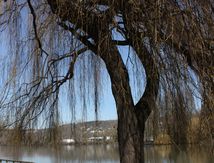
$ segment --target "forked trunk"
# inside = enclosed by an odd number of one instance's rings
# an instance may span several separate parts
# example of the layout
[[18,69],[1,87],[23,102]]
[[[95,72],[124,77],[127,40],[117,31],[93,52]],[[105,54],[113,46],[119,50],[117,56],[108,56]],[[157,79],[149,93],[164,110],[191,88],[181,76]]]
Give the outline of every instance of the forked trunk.
[[[140,99],[136,105],[134,103],[132,98],[131,89],[129,83],[129,79],[127,70],[116,48],[112,48],[111,55],[102,53],[102,59],[104,60],[111,79],[112,85],[112,90],[116,103],[118,118],[118,138],[120,157],[120,163],[144,163],[144,134],[145,122],[149,115],[153,107],[157,94],[159,79],[158,75],[155,73],[153,73],[154,75],[147,75],[147,83],[144,94]],[[155,72],[153,62],[150,59],[150,64],[145,64],[145,69],[148,74],[152,71]],[[147,60],[152,58],[146,57]]]
[[117,110],[123,110],[122,112],[118,114],[118,138],[120,157],[120,162],[123,163],[143,163],[144,161],[144,132],[145,120],[144,120],[142,115],[136,113],[135,111],[135,107],[133,106],[129,106],[129,108],[122,108]]

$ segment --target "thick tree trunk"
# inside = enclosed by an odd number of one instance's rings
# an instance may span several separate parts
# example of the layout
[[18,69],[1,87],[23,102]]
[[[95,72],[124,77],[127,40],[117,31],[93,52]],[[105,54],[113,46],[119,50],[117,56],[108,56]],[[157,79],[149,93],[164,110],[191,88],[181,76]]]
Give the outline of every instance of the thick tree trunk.
[[120,158],[120,163],[144,163],[144,131],[145,121],[146,117],[148,117],[149,113],[145,116],[143,111],[147,109],[140,109],[135,106],[132,99],[131,90],[129,84],[128,73],[117,49],[114,46],[111,55],[107,54],[101,56],[105,62],[111,79],[112,85],[112,89],[113,93],[116,103],[118,118],[118,138]]
[[202,106],[200,114],[200,126],[198,135],[200,143],[205,144],[210,144],[211,150],[212,153],[214,154],[214,117],[214,98],[213,100],[214,94],[214,85],[207,85],[207,83],[202,81],[202,83],[204,87],[202,98],[203,98]]
[[133,106],[125,106],[130,108],[125,109],[123,108],[118,108],[118,110],[127,110],[125,111],[121,111],[118,116],[118,138],[120,157],[120,162],[123,163],[131,163],[129,162],[136,163],[143,163],[144,161],[144,132],[145,120],[144,120],[142,115],[141,114],[137,114],[135,111],[136,108]]
[[117,110],[118,116],[118,138],[120,158],[121,163],[144,163],[144,134],[145,122],[149,115],[151,111],[150,105],[147,105],[151,102],[150,94],[147,92],[152,90],[148,88],[152,85],[147,83],[147,87],[146,91],[145,91],[143,96],[139,102],[135,106],[132,98],[131,91],[129,83],[129,79],[127,70],[124,65],[119,53],[115,46],[112,46],[111,55],[107,54],[102,54],[101,57],[105,62],[111,79],[112,85],[112,90],[116,103]]
[[[156,94],[158,87],[159,79],[156,74],[147,76],[147,83],[146,88],[144,94],[135,106],[132,99],[131,90],[129,84],[128,73],[116,48],[113,48],[111,55],[101,55],[106,64],[112,83],[112,88],[113,94],[115,98],[118,116],[118,138],[120,157],[120,163],[144,163],[144,133],[145,123],[147,119],[150,114],[155,102]],[[152,60],[149,65],[145,65],[146,71],[147,73],[154,70],[154,66]],[[114,62],[110,62],[113,58]],[[151,59],[149,56],[147,59]],[[150,81],[153,79],[153,82]]]

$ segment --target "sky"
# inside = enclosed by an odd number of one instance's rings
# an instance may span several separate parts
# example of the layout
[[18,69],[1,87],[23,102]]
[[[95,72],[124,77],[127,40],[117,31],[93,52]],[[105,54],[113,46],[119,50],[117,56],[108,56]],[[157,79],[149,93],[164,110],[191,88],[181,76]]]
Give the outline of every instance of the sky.
[[[132,63],[130,62],[140,62],[140,60],[133,55],[133,51],[127,46],[122,46],[118,47],[118,49],[121,54],[124,64],[128,67],[130,78],[131,92],[132,90],[133,99],[135,103],[138,101],[144,90],[144,77],[145,73],[144,73],[142,65],[138,66],[138,67]],[[98,119],[101,120],[113,120],[117,119],[117,115],[115,101],[113,95],[112,95],[110,78],[106,69],[107,68],[103,68],[102,70],[101,77],[102,88],[101,95],[101,99],[99,108],[98,113]],[[69,111],[69,104],[65,103],[67,102],[61,98],[60,100],[60,104],[62,111],[61,111],[64,121],[64,122],[69,121],[71,115]],[[80,111],[82,106],[81,103],[83,100],[79,98],[77,101],[76,114],[77,112],[76,119],[78,121],[82,121],[83,117],[82,112]],[[87,121],[91,121],[95,120],[94,106],[88,104]],[[137,75],[142,77],[142,81],[140,83],[136,83],[133,73],[137,73]],[[65,94],[68,93],[67,90],[62,89],[62,90],[61,94]],[[105,67],[104,63],[102,61],[102,66]],[[74,85],[78,85],[78,82],[77,84]],[[76,78],[75,75],[74,78]]]
[[[131,89],[134,102],[135,103],[137,102],[142,95],[145,85],[145,73],[142,64],[140,64],[140,61],[136,56],[131,48],[127,46],[119,46],[118,49],[120,53],[124,63],[127,67],[129,72],[130,82]],[[114,97],[113,97],[111,89],[111,84],[109,76],[107,72],[106,68],[104,68],[103,68],[101,76],[102,84],[103,82],[103,87],[100,104],[98,112],[98,119],[101,120],[113,120],[117,119],[117,115]],[[92,106],[91,101],[88,101],[87,108],[87,116],[82,115],[85,113],[81,110],[83,109],[82,100],[80,97],[76,97],[77,101],[75,118],[75,122],[87,121],[91,121],[95,120],[94,106]],[[68,94],[70,90],[65,89],[61,89],[59,102],[59,106],[61,119],[60,123],[69,123],[71,120],[72,114],[71,116],[71,111],[69,107],[69,104],[66,98],[67,98],[66,94]],[[3,63],[4,61],[2,58],[6,55],[10,57],[10,53],[8,53],[7,46],[6,42],[2,41],[0,43],[0,63]],[[201,102],[200,100],[195,97],[195,103],[197,108],[200,108]],[[136,83],[136,81],[134,77],[136,74],[142,78],[143,79],[139,82],[141,83]],[[193,73],[193,77],[196,82],[198,80]],[[121,39],[121,37],[116,35],[116,39]],[[78,75],[79,71],[77,67],[76,74],[77,72]],[[196,90],[196,95],[200,95],[197,92]],[[79,89],[78,86],[74,89]],[[2,34],[1,33],[0,38],[2,38]],[[102,63],[104,67],[106,66]],[[75,81],[78,82],[78,80]]]
[[[134,55],[133,49],[132,49],[128,46],[118,46],[118,49],[121,55],[122,59],[128,70],[132,95],[133,97],[134,103],[138,103],[137,102],[142,95],[144,90],[145,84],[145,73],[142,65],[139,59],[136,55]],[[113,95],[112,95],[110,78],[106,69],[105,66],[104,62],[101,61],[101,66],[105,68],[102,69],[101,75],[101,79],[100,79],[103,86],[102,88],[100,100],[100,104],[98,112],[98,119],[101,120],[113,120],[117,119],[117,114],[115,101]],[[61,93],[62,95],[60,99],[60,103],[59,103],[61,110],[61,115],[63,120],[62,123],[70,122],[69,121],[72,116],[69,106],[69,105],[63,97],[67,92],[69,90],[66,90],[62,89]],[[81,121],[85,121],[84,116],[82,110],[83,104],[82,106],[83,100],[81,97],[75,97],[77,98],[76,113],[76,120],[77,122]],[[88,101],[87,115],[86,119],[87,121],[91,121],[95,120],[95,116],[94,107],[89,103],[93,103],[94,102]],[[79,85],[78,81],[80,80],[75,75],[75,74],[79,74],[80,69],[76,68],[74,74],[75,81],[78,83],[74,84],[77,86],[76,89],[79,89],[77,85]],[[113,32],[114,39],[121,40],[123,40],[123,38],[120,34],[116,33],[113,30],[114,34]],[[141,78],[143,79],[137,82],[136,79],[136,75]],[[77,63],[77,65],[79,64],[80,65],[82,63]]]
[[[141,95],[144,89],[144,79],[143,81],[144,75],[145,75],[141,64],[141,71],[136,70],[140,68],[135,66],[132,62],[139,62],[139,59],[134,57],[133,53],[132,49],[131,49],[127,46],[120,46],[122,47],[118,47],[118,49],[122,55],[121,55],[124,62],[128,68],[129,69],[130,77],[130,83],[134,102],[136,103]],[[111,84],[109,76],[107,71],[106,68],[103,68],[101,76],[101,81],[103,85],[102,95],[98,112],[98,116],[99,120],[113,120],[117,119],[117,115],[115,102],[111,89]],[[67,99],[67,95],[69,90],[65,89],[61,89],[60,94],[61,95],[59,101],[60,114],[62,118],[61,123],[69,123],[72,116],[71,113]],[[76,113],[75,118],[77,122],[82,121],[83,117],[82,106],[81,104],[83,100],[78,97],[77,98]],[[10,57],[7,48],[7,42],[5,41],[1,41],[0,44],[0,63],[5,61],[2,59],[6,56]],[[95,120],[95,118],[94,107],[90,104],[88,104],[86,120],[91,121]],[[136,84],[133,73],[135,72],[137,71],[138,75],[142,77],[141,88],[137,87],[140,86]],[[0,38],[4,37],[1,33]],[[102,63],[104,67],[106,66]],[[91,103],[93,102],[88,102]]]
[[[127,46],[119,46],[118,49],[120,53],[124,63],[127,67],[129,72],[130,82],[131,89],[134,102],[135,103],[137,102],[142,95],[144,90],[145,84],[145,73],[142,65],[140,62],[139,58],[135,55],[134,54],[133,49]],[[111,89],[111,84],[109,76],[106,69],[104,68],[101,75],[101,79],[103,84],[103,87],[100,104],[100,109],[98,112],[98,116],[99,120],[113,120],[117,119],[117,116],[115,102]],[[69,94],[69,90],[65,89],[61,89],[59,102],[60,114],[62,118],[61,124],[62,123],[69,123],[72,116],[69,107],[69,103],[68,103],[66,98],[67,98],[66,94]],[[3,36],[3,33],[0,33],[0,64],[2,64],[3,66],[4,61],[3,59],[5,56],[10,57],[11,54],[9,52],[7,48],[7,38]],[[75,97],[77,98],[76,113],[75,118],[77,122],[82,121],[84,116],[82,110],[83,109],[82,100],[80,97]],[[89,103],[92,103],[89,99],[88,104],[86,120],[89,121],[95,120],[95,118],[94,107]],[[123,40],[122,36],[114,31],[113,30],[113,35],[114,39],[121,40]],[[195,99],[195,102],[198,108],[199,108],[201,104],[199,99]],[[143,79],[138,82],[135,79],[135,75]],[[3,75],[2,72],[0,71],[0,75]],[[2,85],[1,83],[0,90]],[[195,80],[197,81],[196,77]]]

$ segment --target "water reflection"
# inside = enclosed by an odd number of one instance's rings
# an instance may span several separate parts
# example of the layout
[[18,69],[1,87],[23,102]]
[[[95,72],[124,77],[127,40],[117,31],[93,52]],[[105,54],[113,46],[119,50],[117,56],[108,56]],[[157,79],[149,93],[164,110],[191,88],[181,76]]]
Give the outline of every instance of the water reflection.
[[211,154],[209,153],[208,149],[202,148],[198,146],[191,146],[185,149],[180,147],[167,146],[163,145],[165,146],[149,146],[145,147],[144,154],[145,152],[145,163],[213,163],[214,161]]
[[119,158],[118,149],[117,145],[83,145],[81,146],[61,146],[61,147],[57,149],[44,147],[35,148],[23,147],[15,147],[1,146],[0,149],[0,158],[19,160],[29,161],[33,161],[37,163],[98,163],[102,162],[107,163],[115,163],[119,162]]
[[[118,145],[85,145],[83,146],[63,146],[57,149],[50,148],[44,147],[35,148],[23,147],[0,146],[0,158],[20,160],[29,161],[33,161],[36,163],[119,163]],[[185,150],[177,148],[170,146],[145,146],[144,150],[145,156],[145,163],[210,163],[214,162],[214,160],[209,152],[204,149],[194,146],[190,147]]]

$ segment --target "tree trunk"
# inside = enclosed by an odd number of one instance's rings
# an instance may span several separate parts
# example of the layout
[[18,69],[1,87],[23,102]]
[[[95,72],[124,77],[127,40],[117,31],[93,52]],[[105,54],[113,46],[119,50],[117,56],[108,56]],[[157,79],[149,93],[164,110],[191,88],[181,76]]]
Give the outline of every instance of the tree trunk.
[[[203,100],[202,103],[200,115],[200,119],[199,123],[200,123],[199,131],[198,135],[200,143],[205,144],[210,144],[211,150],[212,153],[214,154],[214,116],[214,98],[213,100],[214,94],[214,85],[209,85],[204,81],[202,81],[202,83],[204,88],[202,95]],[[214,79],[212,79],[213,80],[214,82]],[[212,78],[211,76],[210,78]]]
[[130,89],[128,73],[118,51],[115,46],[112,46],[111,55],[102,53],[101,57],[104,60],[111,79],[112,85],[112,90],[116,103],[118,118],[118,138],[120,158],[121,163],[144,163],[144,134],[145,122],[149,115],[151,111],[150,105],[147,105],[151,102],[150,94],[147,92],[152,90],[148,88],[152,85],[147,83],[147,87],[146,91],[145,91],[143,96],[139,102],[135,106],[131,94],[131,89]]
[[114,47],[111,55],[106,54],[101,56],[105,62],[111,79],[112,85],[112,90],[116,103],[118,118],[118,138],[120,158],[120,163],[144,163],[144,133],[145,119],[143,115],[143,111],[137,108],[134,104],[132,99],[131,90],[129,84],[128,73],[117,49]]
[[[121,113],[118,113],[118,138],[120,157],[120,162],[123,163],[131,163],[129,162],[136,163],[143,163],[144,161],[144,136],[145,120],[143,115],[136,112],[136,108],[133,106],[125,106],[129,108],[126,109],[122,108],[118,108],[118,110],[121,110]],[[124,104],[120,103],[119,102],[120,107]]]

